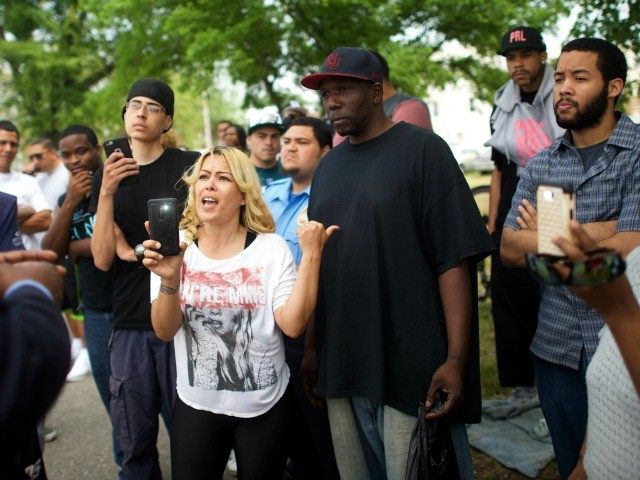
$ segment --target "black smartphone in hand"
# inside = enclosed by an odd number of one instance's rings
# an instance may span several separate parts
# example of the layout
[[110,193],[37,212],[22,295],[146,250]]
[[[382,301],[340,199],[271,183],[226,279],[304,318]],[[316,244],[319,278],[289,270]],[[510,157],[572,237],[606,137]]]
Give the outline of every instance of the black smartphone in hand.
[[[107,159],[113,152],[119,152],[123,153],[125,158],[133,158],[128,139],[124,136],[119,138],[112,139],[104,142],[103,146]],[[139,180],[139,174],[135,174],[126,177],[121,180],[119,185],[129,185],[137,183]]]
[[179,224],[179,217],[177,205],[177,200],[174,198],[158,198],[148,200],[148,214],[151,239],[160,242],[161,246],[158,252],[164,256],[174,256],[180,253],[178,226]]

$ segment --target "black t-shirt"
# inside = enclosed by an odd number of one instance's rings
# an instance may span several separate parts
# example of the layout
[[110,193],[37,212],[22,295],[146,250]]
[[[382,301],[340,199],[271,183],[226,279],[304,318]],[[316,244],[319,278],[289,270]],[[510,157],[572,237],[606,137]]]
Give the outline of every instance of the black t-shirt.
[[[308,210],[309,218],[327,225],[338,224],[340,228],[327,243],[322,259],[320,292],[316,314],[319,367],[318,390],[329,398],[362,395],[411,415],[416,415],[418,403],[424,400],[433,373],[446,359],[447,350],[446,331],[438,285],[438,275],[467,259],[473,261],[489,253],[493,247],[468,186],[447,144],[438,136],[418,127],[401,122],[376,138],[358,145],[345,141],[326,155],[315,173]],[[466,378],[464,421],[480,421],[480,399],[476,310],[472,324],[472,346]],[[470,269],[475,280],[475,268],[473,264]]]
[[[83,307],[106,312],[112,312],[113,288],[113,266],[107,273],[95,267],[92,257],[79,256],[77,260],[78,270],[80,281],[81,296],[80,300]],[[82,240],[92,237],[95,215],[89,212],[90,203],[90,197],[84,200],[73,212],[70,234],[70,241]],[[58,199],[58,205],[61,206],[66,196],[66,192]]]
[[[186,152],[168,147],[157,160],[150,164],[140,166],[139,180],[136,184],[120,186],[114,197],[114,220],[122,231],[129,245],[133,247],[149,238],[143,223],[148,219],[147,201],[152,198],[176,198],[179,203],[179,211],[183,209],[188,190],[181,178],[185,171],[194,164],[199,155],[197,152]],[[114,260],[114,287],[113,302],[114,328],[125,329],[151,329],[150,312],[149,270],[140,263],[122,261],[117,256]],[[94,175],[90,211],[96,212],[103,171],[101,167]]]
[[[506,156],[492,147],[491,158],[495,165],[497,170],[501,171],[500,198],[498,209],[496,223],[497,229],[501,230],[505,220],[511,207],[511,202],[516,190],[519,179],[518,172],[518,167],[517,163],[509,161]],[[532,104],[537,92],[521,92],[521,101]],[[494,132],[493,126],[491,126],[491,133]]]
[[604,149],[607,143],[608,139],[601,142],[587,147],[577,148],[578,153],[583,164],[583,169],[586,173],[594,163],[601,157],[604,152]]

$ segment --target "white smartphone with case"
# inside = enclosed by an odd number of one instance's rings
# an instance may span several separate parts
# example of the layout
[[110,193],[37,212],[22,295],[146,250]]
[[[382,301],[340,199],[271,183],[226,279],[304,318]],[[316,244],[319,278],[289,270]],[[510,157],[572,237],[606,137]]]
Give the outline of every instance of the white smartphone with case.
[[537,191],[537,214],[538,236],[538,253],[545,254],[564,256],[564,252],[552,242],[552,239],[558,236],[562,237],[570,241],[573,241],[569,226],[570,221],[574,218],[575,202],[572,188],[566,185],[554,184],[539,184]]

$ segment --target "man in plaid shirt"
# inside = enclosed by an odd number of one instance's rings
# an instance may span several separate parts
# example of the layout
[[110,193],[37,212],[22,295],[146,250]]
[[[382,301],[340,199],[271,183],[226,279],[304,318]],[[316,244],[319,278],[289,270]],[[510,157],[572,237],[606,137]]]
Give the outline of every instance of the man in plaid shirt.
[[[615,104],[623,89],[627,70],[624,54],[614,45],[601,39],[581,38],[567,43],[563,48],[555,71],[554,110],[558,125],[567,129],[566,134],[530,160],[521,177],[504,229],[501,256],[506,265],[526,267],[525,253],[537,252],[537,232],[535,228],[535,207],[537,186],[542,183],[568,184],[573,185],[576,205],[575,218],[602,247],[618,250],[625,255],[640,243],[640,127],[623,114],[615,111]],[[600,315],[575,296],[564,286],[542,285],[542,296],[536,333],[531,346],[540,401],[551,435],[561,478],[568,478],[578,461],[586,427],[587,409],[585,370],[597,347],[598,333],[604,324]]]

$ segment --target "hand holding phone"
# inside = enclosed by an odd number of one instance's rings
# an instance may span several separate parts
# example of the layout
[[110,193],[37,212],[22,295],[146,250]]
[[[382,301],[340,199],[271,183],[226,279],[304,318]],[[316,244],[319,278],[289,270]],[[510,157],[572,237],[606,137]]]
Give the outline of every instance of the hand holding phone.
[[537,192],[537,213],[538,235],[538,253],[551,255],[564,256],[564,252],[552,242],[552,239],[559,236],[571,242],[573,241],[569,225],[574,216],[575,203],[572,188],[566,185],[550,184],[539,184]]
[[[105,141],[103,146],[107,159],[113,152],[119,152],[124,154],[124,158],[134,158],[127,137],[121,137]],[[139,174],[134,174],[123,178],[118,185],[120,186],[136,184],[139,180]]]
[[150,235],[152,239],[160,243],[161,246],[158,252],[164,256],[174,256],[180,254],[179,235],[178,229],[179,223],[179,215],[177,209],[177,200],[174,198],[158,198],[148,200],[148,208]]

